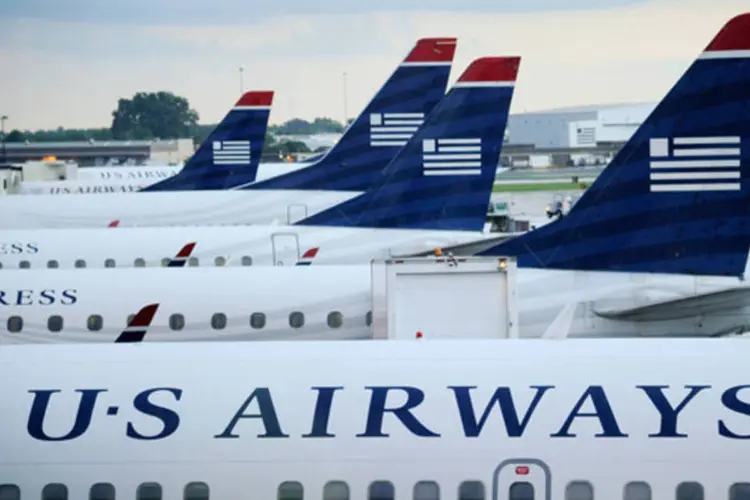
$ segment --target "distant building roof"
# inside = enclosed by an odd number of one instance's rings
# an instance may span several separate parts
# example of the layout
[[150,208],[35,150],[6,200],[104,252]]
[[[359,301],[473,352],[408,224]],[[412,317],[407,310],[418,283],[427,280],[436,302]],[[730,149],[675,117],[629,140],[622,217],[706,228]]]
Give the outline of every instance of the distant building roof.
[[611,103],[601,104],[583,105],[571,106],[548,109],[541,110],[525,111],[518,113],[512,113],[516,115],[551,114],[556,113],[567,113],[588,112],[592,112],[604,109],[611,109],[635,106],[653,106],[656,104],[652,102],[628,102],[624,103]]

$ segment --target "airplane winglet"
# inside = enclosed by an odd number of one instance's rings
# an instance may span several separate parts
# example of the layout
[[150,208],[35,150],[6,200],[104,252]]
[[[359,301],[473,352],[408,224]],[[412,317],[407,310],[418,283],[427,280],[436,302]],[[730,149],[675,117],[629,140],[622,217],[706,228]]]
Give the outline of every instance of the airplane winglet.
[[[706,48],[704,52],[742,51],[746,51],[750,50],[750,38],[747,33],[750,33],[750,13],[745,13],[736,16],[727,22]],[[745,57],[749,56],[746,53]]]
[[457,41],[456,37],[445,37],[441,38],[427,38],[419,39],[414,47],[404,60],[404,63],[451,63],[454,58]]
[[197,243],[195,242],[190,242],[182,247],[175,257],[169,261],[167,267],[184,267],[187,260],[190,256]]
[[120,222],[119,220],[114,220],[110,222],[107,227],[118,227]]
[[244,93],[234,106],[234,109],[249,109],[264,108],[272,106],[274,91],[251,91]]
[[521,58],[517,56],[511,57],[485,57],[474,60],[463,73],[454,86],[479,86],[496,85],[500,86],[511,85],[516,81]]
[[133,318],[115,341],[115,343],[136,343],[142,341],[155,315],[159,306],[158,302],[144,306]]
[[302,266],[309,266],[312,262],[316,255],[319,250],[319,247],[313,247],[305,252],[301,258],[295,265]]

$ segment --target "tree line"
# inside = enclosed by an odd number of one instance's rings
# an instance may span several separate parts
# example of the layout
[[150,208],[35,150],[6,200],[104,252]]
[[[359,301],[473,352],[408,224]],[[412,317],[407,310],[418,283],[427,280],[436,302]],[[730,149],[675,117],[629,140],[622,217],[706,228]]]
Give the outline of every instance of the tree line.
[[[192,138],[196,145],[204,141],[217,124],[199,124],[199,113],[190,107],[188,99],[165,91],[158,92],[138,92],[131,99],[120,98],[112,115],[112,122],[109,128],[70,129],[62,127],[50,130],[24,131],[13,129],[6,135],[5,142],[58,142],[77,141],[142,140]],[[291,139],[278,139],[279,136],[309,135],[319,133],[341,133],[344,128],[341,122],[325,117],[319,117],[311,121],[295,118],[278,125],[269,125],[263,154],[305,153],[311,151],[304,142]]]

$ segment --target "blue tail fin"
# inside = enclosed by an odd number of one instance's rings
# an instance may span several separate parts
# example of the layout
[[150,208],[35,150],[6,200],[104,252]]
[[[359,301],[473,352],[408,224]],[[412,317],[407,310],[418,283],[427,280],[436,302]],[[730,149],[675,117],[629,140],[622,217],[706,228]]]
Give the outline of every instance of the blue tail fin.
[[436,107],[425,122],[387,167],[376,185],[360,196],[300,221],[301,225],[343,226],[385,228],[437,229],[479,231],[483,228],[497,168],[520,59],[516,57],[477,59],[470,65],[447,95]]
[[743,276],[750,245],[750,14],[742,14],[728,22],[565,217],[486,251],[482,255],[517,255],[520,267],[667,273],[725,276]]
[[222,190],[255,180],[264,144],[268,121],[274,93],[270,91],[252,91],[244,94],[188,161],[178,174],[146,187],[142,191]]
[[312,164],[301,169],[240,188],[269,190],[274,189],[348,191],[366,191],[375,183],[383,170],[422,123],[424,119],[444,96],[456,47],[456,38],[431,38],[419,40],[415,46],[356,120],[347,128],[338,142]]

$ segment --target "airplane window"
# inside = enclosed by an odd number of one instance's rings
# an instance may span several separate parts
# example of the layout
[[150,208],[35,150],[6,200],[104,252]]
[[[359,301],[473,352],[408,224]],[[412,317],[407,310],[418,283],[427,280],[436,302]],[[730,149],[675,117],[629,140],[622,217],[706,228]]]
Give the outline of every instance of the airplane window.
[[241,260],[242,267],[243,266],[251,266],[252,264],[252,257],[248,256],[243,256]]
[[42,494],[42,500],[67,500],[68,496],[68,491],[67,487],[63,484],[57,483],[51,483],[46,485],[43,489]]
[[48,318],[48,323],[47,321],[49,331],[56,332],[60,332],[63,328],[63,318],[58,315],[53,315]]
[[161,500],[162,496],[162,488],[158,483],[150,482],[140,484],[137,491],[137,500]]
[[252,328],[257,329],[261,329],[265,326],[266,322],[266,317],[264,313],[253,313],[250,317],[250,324]]
[[682,482],[677,486],[676,493],[676,500],[704,500],[704,492],[703,488],[701,484],[696,482]]
[[146,263],[144,259],[142,258],[136,258],[134,262],[134,267],[138,267],[141,268],[146,266]]
[[439,487],[437,483],[433,481],[421,481],[416,483],[414,487],[413,496],[414,500],[439,500],[440,496],[439,491]]
[[509,500],[534,500],[534,488],[532,484],[528,482],[515,482],[510,485],[509,491]]
[[327,323],[330,328],[338,328],[342,326],[343,322],[343,317],[341,312],[333,311],[328,314],[327,319]]
[[464,481],[459,488],[459,496],[458,500],[484,500],[485,496],[484,484],[480,481]]
[[729,500],[750,500],[750,483],[734,483],[729,490]]
[[29,269],[30,267],[30,262],[26,260],[23,260],[19,262],[19,268],[22,269]]
[[640,481],[636,481],[634,482],[630,482],[625,485],[624,492],[624,500],[651,500],[652,497],[650,485],[648,483]]
[[392,483],[388,481],[375,481],[370,484],[368,491],[368,500],[394,500],[395,496],[395,492],[394,487]]
[[288,481],[279,485],[277,495],[277,500],[303,500],[303,488],[300,482],[292,481]]
[[223,256],[219,256],[215,258],[214,261],[215,266],[220,267],[224,266],[226,263],[226,258],[222,257]]
[[169,318],[169,325],[172,330],[182,330],[185,325],[185,320],[183,315],[178,313],[174,313]]
[[77,268],[86,268],[86,261],[82,259],[77,259],[74,264],[74,267]]
[[342,481],[330,481],[324,485],[323,500],[349,500],[350,494],[348,484]]
[[20,500],[21,496],[19,487],[13,484],[0,484],[0,500]]
[[289,325],[293,328],[299,328],[303,326],[305,321],[303,313],[294,311],[289,316]]
[[89,500],[115,500],[115,489],[113,485],[109,483],[95,483],[90,489],[89,496]]
[[212,315],[211,324],[212,328],[217,330],[225,328],[227,323],[227,318],[225,314],[221,313],[216,313]]
[[209,500],[209,488],[207,484],[203,482],[192,482],[187,484],[184,490],[184,500]]
[[172,260],[168,257],[164,257],[163,259],[162,257],[161,263],[162,267],[168,267],[168,266],[171,261]]
[[593,492],[593,488],[589,482],[585,481],[571,481],[566,487],[565,500],[593,500],[594,497]]
[[19,316],[10,316],[7,321],[7,330],[12,333],[16,333],[20,332],[23,328],[23,318]]
[[59,264],[58,261],[54,260],[49,260],[47,263],[47,267],[50,268],[59,268]]
[[188,260],[188,266],[191,267],[198,267],[199,265],[199,259],[196,257],[190,257]]
[[368,311],[366,314],[365,318],[365,322],[367,326],[371,326],[372,324],[372,311]]
[[103,326],[103,319],[101,315],[90,315],[87,320],[87,326],[89,331],[100,331]]
[[4,268],[3,267],[2,262],[0,262],[0,269]]
[[113,259],[110,258],[106,259],[104,264],[105,268],[112,268],[116,267],[116,263],[114,259]]

